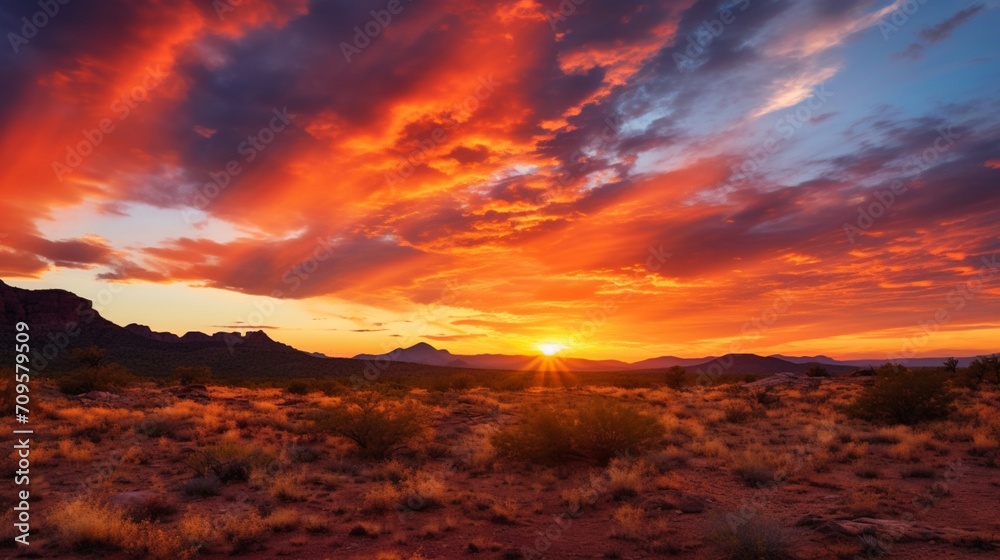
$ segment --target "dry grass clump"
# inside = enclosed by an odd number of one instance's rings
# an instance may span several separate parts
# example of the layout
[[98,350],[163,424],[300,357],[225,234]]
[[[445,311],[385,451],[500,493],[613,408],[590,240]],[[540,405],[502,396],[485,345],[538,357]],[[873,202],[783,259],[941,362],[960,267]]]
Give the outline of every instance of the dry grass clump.
[[758,488],[769,486],[780,480],[785,474],[782,470],[783,462],[780,456],[759,447],[742,452],[734,458],[733,465],[734,472],[738,478],[745,486]]
[[287,507],[275,510],[265,518],[265,522],[273,532],[286,532],[294,530],[298,525],[300,521],[300,517],[296,509]]
[[367,512],[375,513],[379,513],[393,509],[399,505],[404,499],[406,495],[405,491],[396,484],[389,482],[383,482],[374,484],[364,492],[362,499],[362,509]]
[[263,469],[271,462],[272,457],[261,449],[252,445],[233,440],[228,440],[203,448],[189,460],[189,466],[200,476],[214,475],[218,480],[224,483],[234,481],[248,481],[253,471]]
[[266,521],[255,511],[250,510],[243,513],[230,514],[222,520],[220,533],[225,541],[230,545],[232,553],[246,552],[258,546],[265,541],[272,529]]
[[58,442],[59,455],[64,458],[71,461],[78,462],[87,461],[91,460],[96,449],[95,445],[87,441],[75,441],[67,439],[63,439]]
[[641,508],[631,505],[625,505],[618,508],[614,513],[612,518],[614,522],[611,534],[613,538],[625,540],[635,543],[645,550],[657,553],[676,553],[679,549],[661,541],[667,529],[666,522],[660,519],[653,520],[647,519],[645,513]]
[[788,560],[793,558],[788,540],[782,528],[774,522],[758,516],[743,518],[735,514],[730,514],[722,518],[716,519],[710,527],[706,540],[707,544],[717,550],[721,558],[728,560]]
[[272,477],[268,485],[268,493],[274,498],[283,502],[299,502],[306,501],[311,493],[305,488],[303,475],[283,472]]
[[925,457],[931,443],[931,435],[926,433],[910,433],[902,438],[899,442],[889,447],[886,453],[890,457],[897,460],[908,462],[915,462],[920,460]]
[[301,517],[301,525],[306,532],[312,534],[324,534],[330,532],[330,526],[328,521],[321,516],[313,514],[309,514]]
[[103,550],[120,550],[138,539],[140,531],[139,524],[128,519],[123,512],[92,500],[78,499],[55,507],[48,517],[48,523],[55,530],[58,540],[64,545],[78,552],[95,552]]
[[96,553],[108,551],[122,551],[130,557],[145,557],[161,560],[188,558],[197,550],[183,538],[183,534],[169,533],[149,523],[132,520],[122,511],[91,499],[81,498],[56,506],[48,517],[48,522],[54,529],[59,542],[70,549],[81,553]]
[[647,485],[647,481],[652,474],[652,468],[642,460],[632,461],[620,458],[612,460],[605,474],[608,480],[608,490],[615,499],[620,499],[634,497],[642,493]]
[[996,438],[986,433],[977,433],[973,435],[972,444],[968,451],[971,455],[983,457],[993,453],[1000,449],[1000,441]]

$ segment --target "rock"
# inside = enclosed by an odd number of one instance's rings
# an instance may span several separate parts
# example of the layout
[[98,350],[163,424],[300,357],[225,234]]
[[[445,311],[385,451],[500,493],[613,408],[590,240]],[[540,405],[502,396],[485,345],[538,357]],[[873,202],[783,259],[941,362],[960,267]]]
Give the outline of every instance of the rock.
[[825,534],[856,537],[874,534],[881,538],[895,542],[942,540],[947,542],[982,547],[992,547],[1000,541],[1000,537],[965,530],[950,528],[936,528],[910,521],[895,519],[860,518],[852,520],[827,520],[817,515],[806,515],[795,525],[810,527]]
[[193,400],[197,402],[206,402],[211,400],[207,387],[203,385],[190,385],[169,390],[177,398]]
[[711,507],[707,497],[687,493],[680,491],[668,491],[664,495],[654,497],[647,501],[647,506],[658,509],[679,511],[683,513],[702,513]]

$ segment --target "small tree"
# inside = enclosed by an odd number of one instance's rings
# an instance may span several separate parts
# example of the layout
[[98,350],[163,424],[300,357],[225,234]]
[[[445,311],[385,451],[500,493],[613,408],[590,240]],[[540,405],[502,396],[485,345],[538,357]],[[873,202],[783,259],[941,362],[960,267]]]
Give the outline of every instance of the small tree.
[[926,420],[931,420],[945,417],[950,413],[955,396],[947,384],[948,376],[943,372],[916,373],[899,364],[888,363],[877,369],[875,383],[868,387],[864,391],[848,409],[853,416],[867,420],[903,424],[913,424]]
[[682,387],[687,373],[685,368],[675,365],[666,370],[665,375],[665,384],[672,389],[678,389]]
[[99,366],[106,356],[106,352],[95,345],[89,345],[91,346],[73,349],[73,359],[77,362],[92,368],[96,368]]
[[943,364],[945,370],[949,372],[953,375],[957,373],[958,361],[955,357],[948,357]]

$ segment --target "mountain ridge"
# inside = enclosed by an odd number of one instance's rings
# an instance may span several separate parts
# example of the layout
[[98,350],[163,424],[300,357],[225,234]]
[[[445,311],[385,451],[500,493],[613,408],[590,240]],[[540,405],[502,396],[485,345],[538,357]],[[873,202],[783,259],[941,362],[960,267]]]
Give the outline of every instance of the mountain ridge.
[[[93,344],[105,349],[113,359],[138,370],[170,371],[171,366],[197,364],[199,359],[211,363],[214,368],[236,374],[247,364],[264,367],[254,361],[265,355],[267,363],[284,364],[294,363],[306,371],[339,373],[361,371],[371,366],[364,361],[400,364],[409,364],[467,370],[529,371],[547,368],[581,372],[604,372],[655,371],[675,366],[731,373],[768,373],[804,371],[815,365],[821,365],[836,373],[859,367],[877,366],[888,360],[876,359],[839,361],[824,355],[795,357],[778,354],[764,357],[750,354],[685,358],[662,356],[631,362],[565,357],[549,359],[538,356],[495,354],[488,353],[463,355],[422,342],[383,354],[359,354],[351,358],[338,358],[304,351],[274,340],[264,331],[202,333],[194,330],[181,335],[153,330],[148,326],[136,323],[120,326],[102,317],[90,301],[66,290],[56,289],[29,290],[11,286],[0,279],[0,330],[6,339],[13,340],[15,323],[26,320],[31,327],[33,360],[36,369],[72,367],[70,350]],[[919,358],[903,362],[908,365],[937,367],[945,358]],[[958,358],[960,367],[966,367],[973,357]],[[6,347],[1,347],[4,358],[9,352]]]

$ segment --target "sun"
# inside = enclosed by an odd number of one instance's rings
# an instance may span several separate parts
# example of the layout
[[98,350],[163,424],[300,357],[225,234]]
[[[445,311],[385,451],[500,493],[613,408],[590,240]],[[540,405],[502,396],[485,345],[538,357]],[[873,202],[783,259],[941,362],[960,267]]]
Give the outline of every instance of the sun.
[[550,343],[545,343],[541,344],[538,344],[537,347],[545,356],[552,356],[562,350],[566,348],[566,347],[560,344]]

